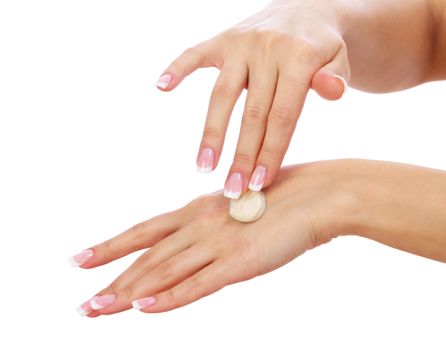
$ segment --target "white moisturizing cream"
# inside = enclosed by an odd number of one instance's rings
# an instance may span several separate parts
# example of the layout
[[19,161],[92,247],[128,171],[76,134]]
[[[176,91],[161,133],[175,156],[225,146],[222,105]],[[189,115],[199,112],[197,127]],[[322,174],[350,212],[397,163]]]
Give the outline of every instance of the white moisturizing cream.
[[251,191],[249,190],[237,199],[231,199],[229,209],[229,215],[238,221],[243,222],[253,222],[259,219],[263,214],[265,210],[266,206],[266,201],[263,192],[259,191]]

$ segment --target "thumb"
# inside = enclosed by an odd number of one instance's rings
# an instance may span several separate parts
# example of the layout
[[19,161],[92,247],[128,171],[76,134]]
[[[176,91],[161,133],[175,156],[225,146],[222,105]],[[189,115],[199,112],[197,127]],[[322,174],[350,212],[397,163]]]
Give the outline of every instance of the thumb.
[[341,98],[346,91],[348,86],[348,82],[350,79],[350,66],[348,60],[347,51],[345,47],[343,47],[338,52],[334,58],[327,64],[319,69],[314,75],[311,84],[312,89],[316,91],[321,97],[330,100],[337,100]]

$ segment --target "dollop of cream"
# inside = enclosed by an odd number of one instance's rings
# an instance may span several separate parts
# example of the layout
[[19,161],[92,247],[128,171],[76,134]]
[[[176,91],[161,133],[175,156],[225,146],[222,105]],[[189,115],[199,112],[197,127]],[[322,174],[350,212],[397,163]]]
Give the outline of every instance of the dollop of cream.
[[266,201],[263,192],[259,191],[251,191],[249,190],[237,199],[231,199],[229,207],[229,215],[236,220],[242,222],[253,222],[259,219],[263,214],[266,208]]

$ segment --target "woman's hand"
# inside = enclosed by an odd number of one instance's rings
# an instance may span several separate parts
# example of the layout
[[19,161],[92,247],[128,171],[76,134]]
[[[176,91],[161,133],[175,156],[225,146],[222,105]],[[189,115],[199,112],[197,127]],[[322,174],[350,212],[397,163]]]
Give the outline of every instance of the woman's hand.
[[359,1],[339,0],[274,0],[268,7],[237,25],[211,39],[190,48],[170,64],[161,77],[157,85],[161,90],[171,91],[189,74],[201,67],[217,67],[221,71],[212,93],[205,125],[197,159],[198,170],[209,173],[216,167],[221,153],[229,119],[235,103],[244,88],[248,89],[238,143],[233,162],[227,177],[224,195],[235,199],[248,188],[258,190],[271,184],[276,176],[288,147],[309,88],[313,88],[322,97],[331,100],[339,99],[345,91],[347,80],[351,86],[365,91],[382,92],[401,90],[427,81],[442,79],[446,76],[444,61],[446,54],[444,17],[446,17],[445,2],[440,0],[363,0]]
[[[197,198],[181,209],[150,219],[107,241],[91,248],[74,257],[72,261],[84,268],[92,268],[102,265],[138,250],[149,248],[121,275],[91,301],[82,304],[79,311],[90,316],[120,312],[135,306],[145,312],[162,312],[183,306],[214,292],[229,284],[249,279],[278,268],[309,249],[328,241],[340,232],[348,221],[351,199],[347,192],[342,189],[342,174],[336,171],[337,162],[323,162],[303,165],[282,169],[276,182],[266,190],[267,210],[258,221],[248,224],[237,222],[228,215],[228,200],[219,192]],[[92,305],[99,310],[92,311]]]
[[228,202],[220,192],[198,198],[179,210],[162,215],[137,225],[116,237],[83,252],[70,259],[74,264],[88,269],[99,266],[141,249],[149,248],[122,274],[106,288],[80,307],[80,312],[92,316],[115,313],[129,309],[133,305],[145,312],[162,312],[185,305],[216,291],[229,284],[249,279],[276,269],[308,250],[328,241],[341,234],[357,234],[399,249],[441,261],[446,262],[446,172],[394,163],[358,160],[335,160],[307,164],[285,168],[280,171],[277,181],[265,191],[267,206],[266,212],[258,221],[248,224],[237,222],[228,216]]
[[338,28],[339,10],[333,6],[333,2],[321,1],[294,1],[277,1],[257,14],[211,39],[187,50],[170,64],[161,77],[157,86],[164,91],[171,91],[188,75],[199,68],[214,66],[221,70],[213,90],[197,160],[198,171],[209,172],[216,168],[222,149],[227,127],[233,108],[243,89],[248,88],[239,139],[233,162],[226,180],[224,195],[230,198],[237,198],[249,188],[256,191],[271,184],[276,176],[288,147],[310,86],[323,97],[330,100],[339,99],[345,90],[350,74],[346,46]]

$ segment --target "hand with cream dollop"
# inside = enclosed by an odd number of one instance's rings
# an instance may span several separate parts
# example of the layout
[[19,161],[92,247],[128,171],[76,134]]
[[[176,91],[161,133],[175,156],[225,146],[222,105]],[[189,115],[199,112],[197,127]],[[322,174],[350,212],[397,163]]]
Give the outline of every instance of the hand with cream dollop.
[[229,200],[219,192],[199,197],[180,209],[156,217],[136,225],[118,236],[88,249],[70,259],[72,263],[83,268],[94,268],[120,258],[133,252],[146,249],[134,263],[108,286],[78,308],[79,312],[92,317],[120,312],[134,307],[144,312],[161,312],[178,308],[219,290],[227,285],[256,277],[278,268],[305,252],[342,234],[357,234],[409,252],[446,262],[446,216],[443,209],[446,198],[446,172],[437,170],[394,163],[360,160],[331,160],[282,168],[276,181],[264,191],[268,207],[261,218],[251,223],[242,223],[229,216]]

